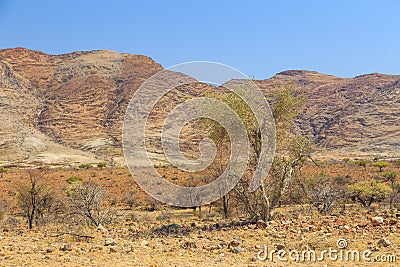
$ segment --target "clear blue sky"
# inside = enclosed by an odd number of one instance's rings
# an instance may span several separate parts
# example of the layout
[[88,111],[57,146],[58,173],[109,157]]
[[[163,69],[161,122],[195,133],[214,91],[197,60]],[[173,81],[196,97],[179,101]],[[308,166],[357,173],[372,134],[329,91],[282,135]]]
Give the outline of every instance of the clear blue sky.
[[400,0],[373,1],[365,0],[307,1],[217,1],[153,1],[149,0],[133,1],[68,1],[46,0],[42,1],[0,0],[0,48],[23,47],[42,51],[53,54],[65,53],[80,50],[105,49],[150,56],[165,67],[188,61],[199,60],[214,61],[230,65],[249,75],[253,75],[257,78],[267,78],[282,70],[291,69],[307,69],[344,77],[350,77],[361,74],[375,72],[400,74]]

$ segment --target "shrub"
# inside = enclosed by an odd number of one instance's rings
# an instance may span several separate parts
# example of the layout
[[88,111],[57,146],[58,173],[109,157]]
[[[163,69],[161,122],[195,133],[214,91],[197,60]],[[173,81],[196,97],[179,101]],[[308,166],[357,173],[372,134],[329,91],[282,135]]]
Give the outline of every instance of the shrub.
[[33,228],[34,222],[39,219],[44,217],[46,213],[50,213],[51,209],[55,202],[55,198],[53,193],[50,187],[42,182],[44,176],[42,172],[38,172],[30,171],[29,174],[29,180],[27,184],[21,185],[18,191],[18,203],[28,221],[29,229]]
[[385,184],[381,182],[377,182],[376,180],[372,179],[365,181],[361,181],[347,187],[352,194],[353,199],[360,203],[364,207],[369,207],[372,203],[384,200],[387,196],[390,191],[391,191],[390,187]]
[[81,164],[81,166],[80,164],[78,168],[81,169],[89,169],[93,167],[91,164]]
[[3,174],[4,173],[5,173],[9,170],[7,168],[0,166],[0,178],[2,178]]
[[100,163],[98,163],[97,166],[98,168],[102,169],[106,167],[106,163],[102,162]]
[[359,159],[361,160],[357,160],[356,159],[355,164],[364,168],[365,170],[367,165],[370,161],[365,159]]
[[343,158],[342,160],[343,162],[348,163],[350,160],[350,158]]
[[308,182],[307,190],[310,202],[313,206],[317,208],[318,212],[322,214],[328,214],[333,204],[339,201],[344,196],[344,192],[332,178],[328,176],[322,175],[318,175],[320,176],[315,177]]
[[77,176],[72,176],[67,179],[66,180],[67,183],[70,184],[76,183],[78,182],[82,182],[82,178]]
[[105,225],[111,223],[114,218],[115,213],[105,206],[105,198],[107,194],[100,186],[94,183],[87,183],[83,184],[79,183],[69,189],[69,199],[71,203],[71,215],[76,215],[77,219],[87,220],[97,226],[101,225]]
[[383,168],[388,166],[389,164],[388,162],[382,161],[377,161],[379,162],[375,162],[371,165],[377,167],[378,167],[380,172],[382,172],[382,170]]

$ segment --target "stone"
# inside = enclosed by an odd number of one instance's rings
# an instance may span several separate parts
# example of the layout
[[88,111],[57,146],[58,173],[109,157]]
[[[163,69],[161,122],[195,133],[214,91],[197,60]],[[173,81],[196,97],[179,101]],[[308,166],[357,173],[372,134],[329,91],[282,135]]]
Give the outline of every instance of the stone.
[[277,250],[281,250],[285,249],[286,246],[283,244],[277,244],[276,246]]
[[240,244],[238,241],[234,240],[233,240],[229,243],[228,248],[235,247],[239,246]]
[[69,244],[64,244],[64,245],[60,247],[60,250],[65,251],[72,251],[72,246]]
[[373,226],[379,226],[379,225],[383,224],[384,220],[382,217],[376,216],[374,217],[372,217],[371,220]]
[[105,227],[100,224],[99,224],[97,228],[95,229],[98,231],[104,234],[107,234],[108,232],[108,231]]
[[240,253],[244,251],[245,250],[237,246],[235,246],[234,248],[233,246],[232,252],[235,253]]
[[369,222],[368,221],[364,221],[357,224],[359,225],[356,226],[363,228],[367,227],[369,224]]
[[103,249],[103,247],[99,245],[96,245],[92,246],[89,250],[89,252],[93,252],[98,251]]
[[110,246],[110,253],[114,253],[118,251],[118,247],[116,246]]
[[50,247],[46,249],[46,253],[52,253],[54,250],[54,248],[52,247]]
[[141,241],[140,245],[143,247],[147,247],[149,244],[147,240],[142,240],[144,241]]
[[109,238],[105,240],[104,245],[107,246],[114,246],[116,243],[116,241],[110,238]]
[[382,247],[386,247],[390,246],[391,242],[390,244],[390,241],[385,238],[381,238],[377,243],[377,246]]
[[258,220],[256,223],[257,228],[260,229],[265,229],[269,226],[268,225],[266,222],[262,220]]

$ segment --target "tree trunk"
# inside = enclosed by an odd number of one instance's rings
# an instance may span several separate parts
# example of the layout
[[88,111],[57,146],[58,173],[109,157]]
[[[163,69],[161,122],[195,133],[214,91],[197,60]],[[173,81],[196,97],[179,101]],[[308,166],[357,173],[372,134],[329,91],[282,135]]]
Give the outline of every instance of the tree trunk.
[[270,203],[268,198],[266,194],[264,183],[261,184],[262,196],[263,201],[262,204],[262,214],[261,219],[266,222],[269,221],[270,217]]

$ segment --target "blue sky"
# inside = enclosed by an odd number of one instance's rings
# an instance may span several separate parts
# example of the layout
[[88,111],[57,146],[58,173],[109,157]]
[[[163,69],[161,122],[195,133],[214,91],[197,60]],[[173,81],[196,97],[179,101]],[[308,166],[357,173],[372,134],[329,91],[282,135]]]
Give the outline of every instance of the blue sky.
[[42,1],[0,0],[0,48],[23,47],[56,54],[82,50],[105,49],[149,56],[166,67],[184,62],[198,60],[214,61],[229,65],[248,75],[261,79],[269,77],[280,71],[290,69],[305,69],[345,77],[374,72],[400,74],[400,0],[373,1],[363,0],[313,1],[309,0],[297,1],[157,1],[146,0],[138,1],[62,1],[46,0]]

